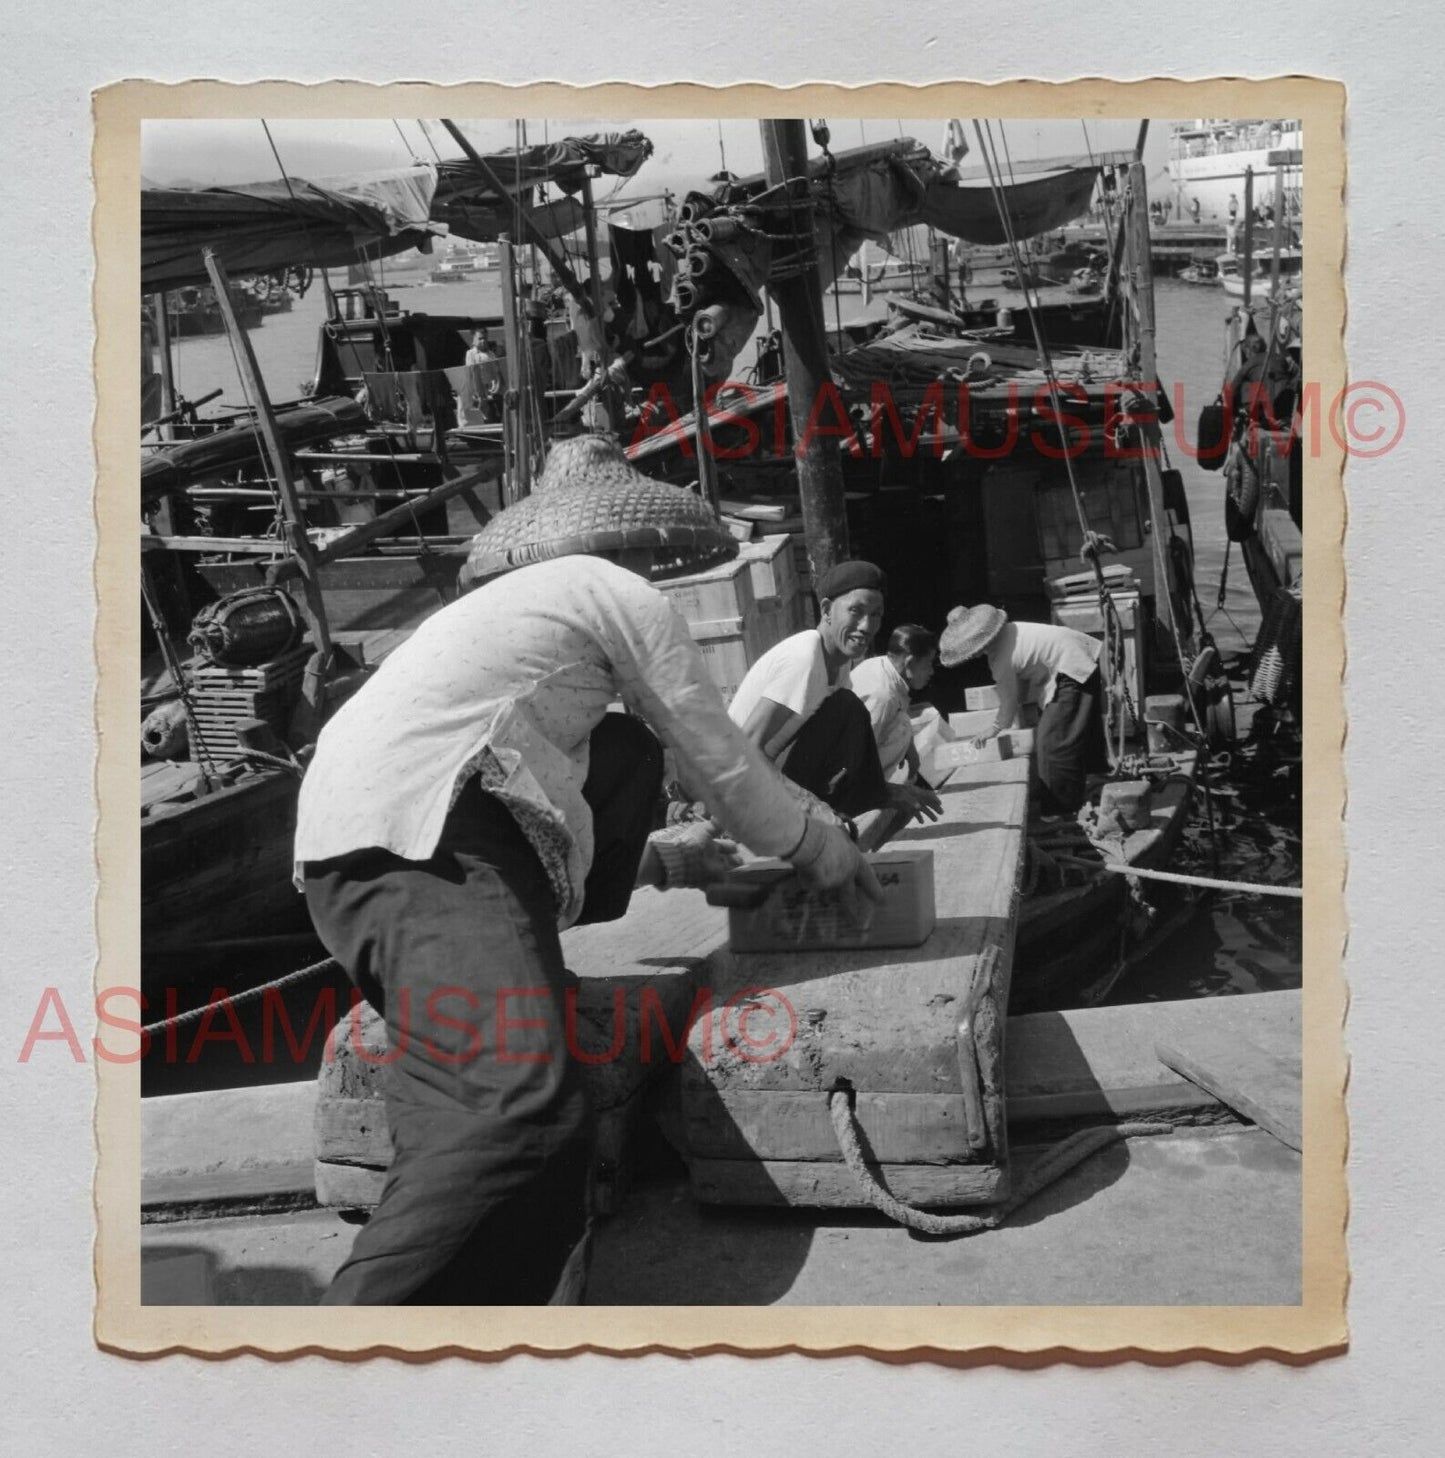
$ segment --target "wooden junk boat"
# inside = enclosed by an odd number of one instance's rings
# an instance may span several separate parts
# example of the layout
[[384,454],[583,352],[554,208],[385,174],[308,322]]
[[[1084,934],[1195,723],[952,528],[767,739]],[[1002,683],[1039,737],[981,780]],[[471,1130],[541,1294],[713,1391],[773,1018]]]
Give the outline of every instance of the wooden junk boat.
[[[1149,925],[1139,886],[1104,865],[1159,868],[1178,847],[1194,798],[1201,748],[1233,734],[1228,682],[1197,625],[1191,589],[1193,542],[1182,477],[1169,467],[1158,423],[1170,419],[1164,393],[1147,398],[1128,382],[1157,379],[1146,195],[1141,168],[1124,161],[1116,249],[1100,296],[1080,296],[1065,289],[946,304],[894,299],[884,324],[840,330],[805,429],[837,444],[851,553],[876,561],[889,573],[888,616],[879,640],[898,623],[940,625],[953,605],[988,600],[1020,619],[1065,623],[1107,640],[1113,780],[1138,785],[1137,812],[1121,818],[1099,809],[1100,783],[1080,822],[1041,826],[1031,842],[1012,988],[1014,1011],[1103,995],[1119,973],[1132,930]],[[800,445],[785,412],[779,352],[765,339],[750,384],[729,385],[723,342],[738,331],[729,316],[749,307],[745,286],[688,296],[693,328],[714,384],[701,447],[697,416],[647,419],[629,450],[638,467],[684,484],[708,475],[725,511],[801,534],[803,523],[794,481]],[[694,221],[681,244],[724,261],[708,236],[766,217],[760,181],[727,185],[711,202],[692,198]],[[977,664],[936,674],[928,698],[964,734],[987,698]],[[916,202],[902,198],[883,216],[822,214],[814,255],[825,285],[833,252],[828,233],[880,231],[917,218]],[[940,201],[932,215],[986,245],[999,243],[997,219],[959,213]],[[873,171],[909,160],[906,142],[854,160]],[[683,277],[716,280],[722,268],[692,268]],[[856,193],[877,204],[882,186]]]
[[[561,411],[577,390],[549,398],[529,365],[547,346],[548,319],[527,314],[515,290],[504,289],[502,317],[403,312],[375,285],[331,290],[327,267],[369,267],[381,255],[428,244],[439,227],[489,245],[511,228],[541,244],[582,223],[575,201],[540,201],[547,182],[578,186],[594,170],[629,176],[652,150],[640,133],[625,133],[468,158],[323,188],[300,180],[230,189],[146,190],[142,206],[142,284],[153,300],[144,322],[142,374],[150,382],[141,480],[143,584],[148,612],[142,712],[164,711],[145,726],[142,761],[141,860],[143,981],[186,981],[209,954],[240,942],[259,947],[307,928],[304,904],[290,883],[297,788],[310,744],[327,711],[426,616],[452,599],[470,535],[525,486],[538,461],[535,423]],[[272,405],[241,326],[241,302],[253,295],[229,280],[301,269],[319,271],[329,300],[312,384],[304,399]],[[242,367],[247,408],[204,418],[174,392],[166,293],[203,284],[219,302]],[[227,663],[176,649],[197,609],[219,601],[273,617],[278,588],[300,609],[295,632],[260,662],[241,645]],[[488,372],[465,364],[475,331],[500,335],[507,349]],[[498,167],[529,184],[518,197],[497,179]]]
[[[1106,639],[1115,769],[1064,850],[1040,834],[1025,864],[1026,761],[947,765],[946,743],[932,752],[933,773],[951,774],[940,824],[906,829],[892,849],[929,866],[923,938],[846,945],[815,925],[816,942],[739,943],[737,926],[697,898],[666,905],[644,890],[621,922],[569,929],[563,942],[584,1009],[630,989],[675,1002],[689,1030],[659,1116],[688,1165],[693,1196],[717,1204],[867,1205],[948,1207],[1004,1200],[1011,1191],[1003,1067],[1004,1012],[1041,1002],[1083,971],[1073,954],[1094,936],[1111,959],[1129,879],[1102,867],[1158,864],[1182,833],[1217,684],[1193,670],[1200,651],[1181,568],[1191,549],[1184,492],[1162,458],[1157,401],[1127,383],[1156,378],[1144,166],[1128,154],[1116,252],[1102,294],[954,309],[941,299],[937,318],[903,307],[884,328],[822,350],[821,296],[861,240],[928,217],[952,236],[1001,242],[978,198],[962,198],[910,141],[826,157],[808,173],[799,123],[762,123],[774,184],[746,178],[688,198],[667,247],[680,262],[671,303],[686,325],[695,409],[679,411],[670,390],[652,389],[628,450],[637,467],[711,497],[745,540],[763,523],[765,558],[791,537],[795,581],[832,556],[865,555],[889,571],[888,622],[939,624],[957,602],[997,601],[1014,615],[1071,623]],[[392,1150],[373,1064],[385,1034],[375,1018],[367,1031],[332,1030],[337,1060],[322,1067],[317,1114],[317,1196],[325,1204],[370,1205],[381,1191]],[[604,1212],[615,1204],[627,1130],[659,1065],[625,996],[610,1056],[586,1068],[601,1126],[594,1180]],[[798,1024],[779,1049],[754,1057],[730,1011],[762,989],[780,989]],[[962,673],[936,676],[932,720],[963,739],[987,711],[981,685]],[[1097,168],[1067,179],[1052,204],[1036,178],[1028,182],[1022,231],[1044,232],[1084,206]],[[786,389],[775,344],[765,338],[750,381],[730,384],[733,361],[762,318],[762,289],[775,291],[789,345]],[[774,640],[742,614],[689,618],[706,651],[727,634],[735,673]],[[820,456],[841,472],[840,522],[820,519],[809,468]],[[750,606],[750,571],[739,570],[739,606]]]
[[[1119,939],[1127,879],[1071,863],[1161,864],[1183,832],[1203,734],[1185,729],[1180,698],[1206,727],[1218,680],[1189,681],[1197,650],[1179,570],[1192,549],[1182,484],[1162,461],[1155,403],[1122,390],[1123,381],[1153,378],[1153,310],[1143,176],[1126,153],[1082,161],[1051,195],[1032,178],[1017,200],[1028,228],[1055,229],[1107,168],[1126,176],[1117,245],[1101,294],[950,301],[945,279],[933,306],[900,299],[887,324],[841,344],[806,429],[836,438],[852,546],[890,571],[890,619],[938,624],[957,602],[996,601],[1016,617],[1066,622],[1107,638],[1116,776],[1153,784],[1153,794],[1134,797],[1135,819],[1036,840],[1013,984],[1018,1005],[1075,995]],[[401,313],[376,290],[338,291],[323,336],[312,398],[271,411],[257,382],[252,412],[197,440],[161,444],[149,463],[147,564],[190,553],[210,594],[280,584],[304,607],[310,641],[286,684],[262,683],[256,670],[226,670],[216,694],[226,741],[218,764],[149,764],[142,830],[144,951],[185,955],[223,940],[303,923],[289,876],[295,793],[309,738],[332,701],[426,614],[450,599],[468,531],[527,488],[534,437],[511,403],[503,420],[387,419],[373,387],[378,374],[454,370],[471,327],[499,327],[508,348],[522,348],[525,319],[477,320]],[[948,234],[998,248],[1012,240],[975,190],[951,188],[913,141],[839,153],[836,170],[810,182],[862,210],[888,198],[889,218],[818,210],[834,236],[761,258],[729,245],[780,205],[761,178],[733,180],[685,202],[674,230],[654,230],[675,282],[665,307],[646,299],[653,340],[621,354],[633,373],[620,420],[638,468],[712,492],[746,536],[760,519],[793,536],[804,594],[811,560],[795,487],[797,468],[775,341],[763,341],[753,386],[718,390],[761,314],[760,295],[811,256],[825,288],[864,238],[923,218]],[[276,484],[290,476],[281,538],[186,530],[185,510],[207,508],[212,532],[223,508],[277,510]],[[933,702],[945,716],[975,709],[964,671],[937,679]],[[697,459],[697,413],[659,412],[659,402],[709,396],[701,427],[713,444]],[[256,268],[356,260],[351,236],[330,256],[283,260],[268,246]],[[452,218],[484,191],[488,161],[476,158],[470,201],[452,176]],[[421,219],[377,225],[373,250],[417,233]],[[552,402],[554,429],[575,418],[586,387]],[[157,285],[183,266],[173,248],[157,264]],[[686,351],[652,347],[685,327]],[[221,293],[226,275],[217,256],[205,272]],[[175,664],[201,691],[213,676]],[[649,145],[641,140],[616,165],[633,166]],[[1167,728],[1148,733],[1155,706]]]

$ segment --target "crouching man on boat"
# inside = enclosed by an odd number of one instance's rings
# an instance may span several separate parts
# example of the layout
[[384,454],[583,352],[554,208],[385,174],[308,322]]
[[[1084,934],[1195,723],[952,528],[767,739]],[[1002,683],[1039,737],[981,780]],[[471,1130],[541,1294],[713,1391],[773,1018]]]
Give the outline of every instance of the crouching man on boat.
[[849,560],[834,566],[818,580],[819,625],[788,637],[761,656],[744,677],[727,711],[747,737],[796,784],[841,817],[850,818],[876,808],[897,811],[902,824],[915,817],[936,819],[942,808],[937,796],[927,785],[888,783],[869,711],[852,689],[850,668],[867,657],[882,621],[887,578],[877,565]]
[[[532,496],[499,514],[475,539],[462,580],[480,585],[424,622],[323,729],[301,789],[295,857],[317,933],[386,1022],[390,1048],[385,1097],[395,1156],[379,1205],[323,1299],[326,1304],[544,1304],[585,1265],[590,1119],[585,1088],[564,1039],[565,970],[558,932],[574,924],[620,918],[639,878],[670,886],[687,855],[668,834],[651,839],[668,745],[722,827],[756,852],[786,857],[816,886],[839,889],[861,914],[882,896],[873,873],[843,830],[808,815],[728,716],[685,623],[647,578],[706,566],[736,549],[699,497],[636,474],[612,442],[586,437],[556,446]],[[727,850],[693,848],[702,876],[727,868]],[[632,713],[607,712],[619,699]]]
[[910,707],[913,693],[921,692],[932,680],[936,659],[938,636],[920,625],[907,623],[892,630],[886,653],[863,661],[851,670],[851,686],[869,713],[883,773],[890,782],[921,783],[920,759],[915,745]]
[[999,698],[995,721],[979,744],[1016,725],[1025,705],[1037,705],[1040,711],[1034,742],[1035,770],[1039,788],[1038,807],[1043,814],[1075,813],[1085,802],[1088,772],[1108,769],[1102,716],[1101,643],[1089,635],[1060,625],[1009,621],[1004,610],[987,604],[970,608],[956,607],[950,613],[939,643],[939,661],[947,668],[985,654]]

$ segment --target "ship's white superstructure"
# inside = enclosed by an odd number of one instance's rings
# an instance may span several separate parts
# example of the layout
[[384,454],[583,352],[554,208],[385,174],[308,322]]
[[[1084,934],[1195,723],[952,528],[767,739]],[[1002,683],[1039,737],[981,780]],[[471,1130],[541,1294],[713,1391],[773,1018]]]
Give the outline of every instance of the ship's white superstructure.
[[1175,212],[1182,220],[1195,216],[1193,205],[1197,200],[1199,221],[1228,221],[1232,198],[1241,214],[1244,206],[1246,168],[1254,169],[1254,204],[1273,206],[1275,191],[1275,167],[1271,157],[1286,157],[1283,175],[1286,211],[1297,219],[1302,195],[1302,126],[1298,120],[1201,119],[1173,124],[1168,169]]

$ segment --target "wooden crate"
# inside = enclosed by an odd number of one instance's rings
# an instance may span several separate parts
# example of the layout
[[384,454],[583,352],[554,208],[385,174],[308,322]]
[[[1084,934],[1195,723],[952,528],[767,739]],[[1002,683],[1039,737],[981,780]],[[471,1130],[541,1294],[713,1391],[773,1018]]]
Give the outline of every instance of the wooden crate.
[[[232,756],[241,749],[235,730],[240,722],[258,719],[264,721],[283,738],[293,709],[299,697],[305,665],[313,650],[305,643],[278,658],[255,667],[229,667],[193,661],[189,668],[192,704],[209,756]],[[199,747],[192,742],[187,753],[192,762],[199,759]]]
[[754,596],[760,604],[767,600],[777,600],[780,604],[789,600],[796,594],[799,579],[791,537],[787,534],[769,535],[741,546],[740,555],[750,566]]
[[[1143,617],[1138,587],[1112,590],[1112,596],[1124,635],[1124,678],[1132,708],[1128,733],[1142,733],[1145,698],[1145,673],[1147,648],[1143,640]],[[1089,634],[1102,642],[1104,635],[1103,616],[1096,596],[1090,591],[1085,595],[1066,597],[1053,601],[1051,609],[1055,623]]]
[[672,603],[681,616],[691,623],[701,623],[738,618],[751,618],[756,607],[751,564],[746,558],[740,557],[709,570],[659,582],[657,586]]
[[781,624],[779,615],[761,610],[754,604],[747,616],[689,623],[689,628],[710,675],[722,694],[725,703],[730,703],[747,672],[776,641]]
[[287,684],[300,683],[306,662],[313,651],[309,644],[305,643],[269,662],[252,667],[235,667],[216,665],[195,658],[187,666],[189,681],[195,690],[218,693],[272,690]]
[[729,941],[733,952],[794,952],[839,949],[913,947],[925,942],[935,926],[934,859],[926,848],[876,852],[868,856],[886,898],[864,931],[843,915],[836,897],[808,888],[789,865],[779,860],[763,860],[743,867],[732,875],[734,882],[767,888],[767,898],[757,909],[733,908],[729,910]]

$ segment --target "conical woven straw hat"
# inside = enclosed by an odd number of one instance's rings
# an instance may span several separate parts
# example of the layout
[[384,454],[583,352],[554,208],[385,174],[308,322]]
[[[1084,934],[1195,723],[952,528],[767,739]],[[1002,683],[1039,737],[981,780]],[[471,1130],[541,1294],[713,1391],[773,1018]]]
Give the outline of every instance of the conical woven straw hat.
[[501,511],[474,538],[460,580],[463,587],[473,586],[522,566],[565,556],[648,548],[654,553],[650,576],[653,581],[705,569],[736,557],[739,547],[706,503],[691,491],[647,478],[632,468],[618,444],[601,436],[587,435],[555,443],[531,496]]
[[1007,622],[1007,615],[1002,609],[984,603],[970,608],[956,607],[951,610],[939,641],[938,660],[946,667],[954,666],[983,652],[994,640]]

